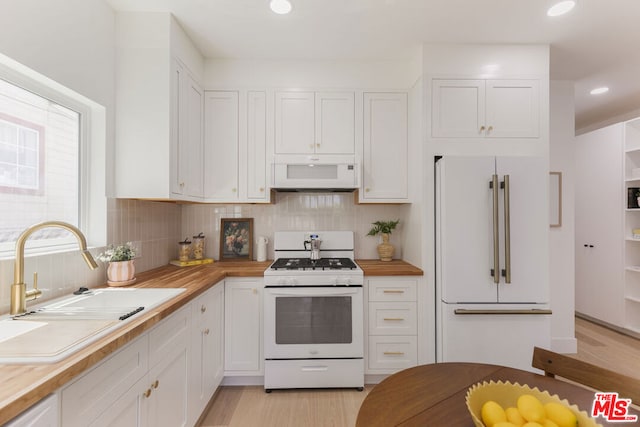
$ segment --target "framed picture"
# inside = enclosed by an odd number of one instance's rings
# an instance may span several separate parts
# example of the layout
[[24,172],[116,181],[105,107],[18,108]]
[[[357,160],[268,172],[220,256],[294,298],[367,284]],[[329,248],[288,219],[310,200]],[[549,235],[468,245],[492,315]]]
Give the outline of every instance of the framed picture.
[[222,218],[220,230],[220,261],[229,260],[253,260],[253,218]]

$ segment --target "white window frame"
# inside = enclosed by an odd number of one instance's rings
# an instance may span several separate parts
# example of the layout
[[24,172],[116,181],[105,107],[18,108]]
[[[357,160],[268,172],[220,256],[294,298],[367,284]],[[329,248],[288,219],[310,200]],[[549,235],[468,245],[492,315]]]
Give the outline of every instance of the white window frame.
[[[0,78],[77,112],[80,114],[79,129],[80,146],[79,151],[79,207],[78,226],[85,236],[89,247],[100,247],[106,245],[107,233],[106,166],[106,111],[104,107],[66,87],[5,56],[0,53]],[[25,251],[27,255],[55,253],[78,250],[75,237],[71,236],[66,239],[52,239],[44,243],[33,241]],[[0,246],[0,259],[14,258],[15,253],[15,244],[10,248]]]

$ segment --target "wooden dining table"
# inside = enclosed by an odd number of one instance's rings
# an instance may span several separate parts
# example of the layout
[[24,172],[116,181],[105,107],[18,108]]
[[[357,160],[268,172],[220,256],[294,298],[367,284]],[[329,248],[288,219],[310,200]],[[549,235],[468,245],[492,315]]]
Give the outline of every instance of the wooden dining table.
[[[467,408],[465,399],[468,389],[476,383],[493,380],[501,380],[537,388],[559,396],[589,413],[594,399],[594,392],[581,386],[561,380],[518,369],[495,365],[472,363],[438,363],[417,366],[396,373],[388,377],[374,387],[363,401],[357,417],[356,427],[426,426],[435,427],[473,427],[474,423]],[[595,421],[604,426],[612,425],[623,426],[640,425],[633,423],[609,423],[599,416]],[[630,407],[629,414],[640,415],[640,411]]]

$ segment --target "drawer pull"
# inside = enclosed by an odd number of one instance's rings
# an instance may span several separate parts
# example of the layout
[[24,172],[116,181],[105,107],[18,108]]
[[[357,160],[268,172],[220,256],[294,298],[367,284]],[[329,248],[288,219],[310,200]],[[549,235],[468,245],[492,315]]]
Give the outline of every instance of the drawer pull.
[[386,356],[400,356],[405,354],[406,353],[402,352],[386,351],[382,353]]
[[143,394],[143,396],[148,399],[151,394],[151,389],[147,389]]
[[206,335],[209,335],[210,331],[210,330],[211,329],[208,328],[204,329],[203,333]]
[[154,389],[157,389],[159,385],[159,381],[157,380],[155,380],[153,384],[150,386]]
[[406,319],[402,318],[383,318],[384,321],[403,321]]
[[404,293],[404,290],[389,290],[385,289],[383,292],[383,293],[388,294],[400,294]]
[[205,313],[207,309],[208,308],[204,305],[202,305],[200,309],[201,313]]

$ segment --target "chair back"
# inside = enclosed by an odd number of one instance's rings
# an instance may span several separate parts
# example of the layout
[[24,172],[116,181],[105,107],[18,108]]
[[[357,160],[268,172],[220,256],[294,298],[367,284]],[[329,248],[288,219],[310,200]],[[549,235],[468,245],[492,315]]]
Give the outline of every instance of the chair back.
[[532,366],[544,371],[546,376],[553,377],[557,375],[561,377],[587,386],[599,391],[608,392],[617,392],[621,398],[626,398],[631,399],[634,405],[640,405],[640,379],[631,377],[567,356],[544,349],[538,347],[534,347]]

